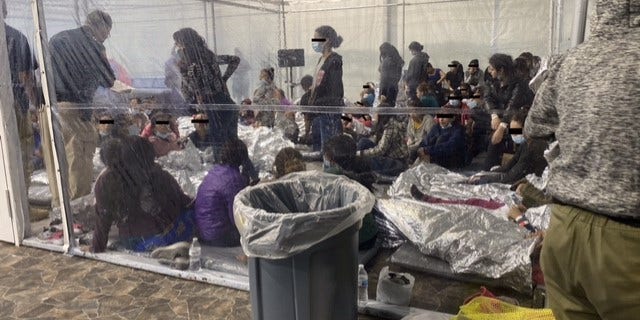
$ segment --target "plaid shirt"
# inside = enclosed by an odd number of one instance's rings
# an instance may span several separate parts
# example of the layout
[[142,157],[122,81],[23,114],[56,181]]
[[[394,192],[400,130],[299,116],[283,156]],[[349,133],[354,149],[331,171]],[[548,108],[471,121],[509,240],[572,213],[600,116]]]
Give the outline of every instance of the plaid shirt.
[[363,156],[382,156],[397,159],[405,159],[408,155],[408,149],[406,143],[404,142],[405,132],[402,124],[394,118],[391,118],[385,126],[382,136],[375,147],[363,151]]
[[[210,61],[201,60],[193,62],[184,69],[182,71],[183,80],[182,87],[183,94],[187,102],[195,104],[200,103],[208,104],[215,103],[214,97],[220,93],[224,93],[228,94],[228,89],[225,83],[237,68],[241,60],[237,56],[225,55],[217,55],[213,54],[214,59],[205,59]],[[228,64],[224,76],[220,70],[220,64]]]

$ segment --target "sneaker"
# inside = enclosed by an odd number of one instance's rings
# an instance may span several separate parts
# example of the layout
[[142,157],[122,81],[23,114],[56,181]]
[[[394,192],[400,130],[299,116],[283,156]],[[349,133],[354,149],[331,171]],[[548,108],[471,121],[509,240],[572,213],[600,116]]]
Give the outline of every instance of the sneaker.
[[188,258],[190,253],[188,253],[190,246],[190,242],[178,242],[168,246],[158,248],[152,251],[151,257],[157,259],[166,259],[171,260],[177,257],[183,257]]
[[174,258],[170,265],[172,267],[170,268],[181,270],[187,270],[189,267],[189,259],[187,258],[181,257],[177,257],[175,258]]

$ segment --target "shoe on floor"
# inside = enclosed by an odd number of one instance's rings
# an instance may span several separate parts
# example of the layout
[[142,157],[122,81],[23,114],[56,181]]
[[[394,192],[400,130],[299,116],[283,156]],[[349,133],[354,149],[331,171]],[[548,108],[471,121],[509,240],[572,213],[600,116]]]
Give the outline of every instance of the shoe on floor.
[[172,260],[177,257],[188,257],[189,256],[188,252],[190,247],[190,242],[178,242],[171,245],[163,247],[158,248],[152,251],[151,257],[157,259],[163,259]]
[[181,257],[177,257],[175,258],[174,258],[170,265],[172,269],[185,270],[189,269],[189,259],[187,258]]

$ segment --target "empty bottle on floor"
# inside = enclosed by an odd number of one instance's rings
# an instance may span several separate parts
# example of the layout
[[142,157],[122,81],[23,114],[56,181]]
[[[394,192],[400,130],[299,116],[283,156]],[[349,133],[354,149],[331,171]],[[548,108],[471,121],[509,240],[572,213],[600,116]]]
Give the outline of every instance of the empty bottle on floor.
[[358,305],[362,307],[366,305],[368,300],[368,275],[365,269],[363,264],[359,264],[358,277]]
[[201,269],[201,247],[196,237],[194,237],[192,241],[191,245],[189,249],[189,270],[192,271],[200,271]]

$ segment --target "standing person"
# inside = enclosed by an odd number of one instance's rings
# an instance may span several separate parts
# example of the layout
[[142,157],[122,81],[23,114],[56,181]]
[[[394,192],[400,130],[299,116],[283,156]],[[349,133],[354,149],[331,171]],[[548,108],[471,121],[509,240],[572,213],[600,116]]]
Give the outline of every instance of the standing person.
[[385,96],[386,98],[386,102],[392,106],[395,106],[395,102],[398,94],[398,83],[401,78],[404,61],[395,47],[388,42],[384,42],[380,47],[380,65],[378,70],[380,73],[380,95]]
[[[344,106],[344,91],[342,79],[342,57],[331,49],[340,47],[343,40],[331,26],[325,25],[316,28],[312,41],[313,50],[318,53],[322,53],[322,55],[317,63],[313,85],[309,100],[309,105],[316,106]],[[317,116],[313,121],[312,126],[319,128],[320,136],[319,141],[314,141],[313,150],[318,151],[322,150],[325,143],[332,137],[342,132],[341,114],[337,113],[329,114],[325,113]]]
[[634,319],[640,312],[640,203],[640,135],[640,115],[637,110],[640,103],[640,49],[640,7],[636,1],[620,0],[597,0],[595,10],[596,14],[589,40],[551,62],[545,81],[538,90],[524,129],[524,135],[540,138],[555,136],[559,144],[559,155],[549,163],[550,173],[546,190],[553,198],[551,220],[545,236],[541,257],[549,305],[557,319]]
[[[236,56],[224,55],[217,55],[208,48],[203,38],[193,28],[184,28],[175,32],[173,36],[180,58],[179,66],[183,78],[182,89],[186,102],[190,104],[205,105],[217,104],[222,105],[235,105],[229,94],[226,82],[237,68],[240,62],[240,58]],[[221,110],[217,107],[208,106],[205,111],[209,122],[210,140],[213,146],[215,162],[220,162],[220,153],[224,144],[231,139],[237,138],[239,112],[234,110],[230,111]],[[243,173],[248,176],[252,184],[259,182],[258,173],[249,158],[243,166]],[[220,69],[220,64],[228,65],[223,75]]]
[[[274,68],[265,68],[260,71],[259,78],[260,82],[258,87],[254,91],[252,100],[254,105],[275,106],[280,105],[280,101],[278,98],[278,89],[274,83]],[[275,125],[275,111],[267,111],[259,110],[255,112],[256,122],[258,126],[263,126],[271,128]]]
[[[187,103],[201,105],[221,104],[226,105],[233,105],[236,103],[230,97],[226,83],[238,66],[240,61],[237,56],[225,55],[217,55],[208,48],[203,38],[193,28],[183,28],[172,34],[180,57],[179,66],[183,78],[182,87],[182,92]],[[214,156],[217,160],[222,146],[226,141],[237,136],[238,111],[221,111],[209,106],[206,110],[210,126],[211,140],[214,144]],[[224,74],[220,71],[220,64],[228,64]]]
[[231,87],[233,98],[237,101],[241,101],[249,97],[250,80],[249,76],[251,69],[249,62],[242,53],[239,48],[234,48],[234,55],[240,59],[240,62],[238,66],[233,75],[232,83]]
[[[115,80],[115,76],[106,57],[106,52],[103,43],[109,37],[112,26],[112,20],[108,13],[98,10],[88,13],[84,25],[76,29],[62,31],[51,38],[50,43],[52,65],[57,101],[57,108],[68,166],[68,171],[61,173],[69,182],[70,200],[90,194],[93,174],[93,158],[98,142],[98,134],[92,120],[92,104],[95,91],[100,87],[109,88],[113,86]],[[43,145],[50,156],[45,156],[49,181],[56,181],[50,154],[52,155],[48,128],[43,128]],[[59,201],[55,183],[51,183],[52,193],[52,205],[59,206]]]
[[[14,106],[22,156],[23,172],[25,179],[25,184],[28,190],[30,182],[30,178],[33,167],[31,164],[31,155],[34,149],[34,138],[29,111],[30,104],[35,105],[37,97],[35,86],[34,71],[39,67],[32,54],[27,39],[21,32],[4,23],[5,31],[14,102]],[[3,21],[7,14],[7,8],[5,0],[0,0],[2,3],[2,9]]]
[[408,70],[405,75],[405,81],[408,87],[409,92],[408,93],[410,99],[416,99],[416,90],[419,84],[427,81],[427,65],[429,62],[429,55],[422,51],[424,47],[419,42],[414,41],[409,44],[410,51],[413,56],[409,64]]

